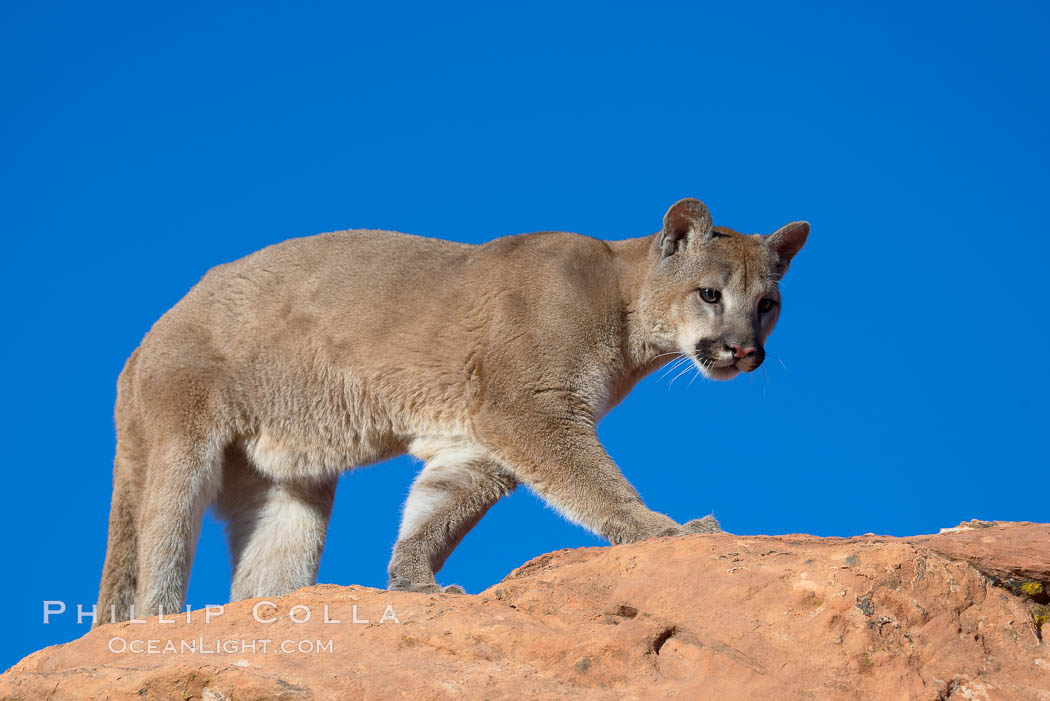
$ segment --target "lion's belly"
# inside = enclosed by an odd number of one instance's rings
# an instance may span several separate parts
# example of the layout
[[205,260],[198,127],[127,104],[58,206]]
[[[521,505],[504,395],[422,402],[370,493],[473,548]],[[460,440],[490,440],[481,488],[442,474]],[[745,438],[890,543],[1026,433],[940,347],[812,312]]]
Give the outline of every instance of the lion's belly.
[[302,434],[291,436],[265,427],[256,434],[241,441],[244,451],[256,469],[276,481],[316,481],[333,477],[348,469],[396,456],[405,452],[405,444],[396,438],[368,432],[351,432],[339,441],[327,441],[316,435]]
[[303,373],[292,382],[292,377],[282,378],[282,392],[260,391],[253,398],[254,410],[244,433],[238,441],[255,467],[262,473],[277,481],[316,480],[330,478],[348,469],[396,456],[405,452],[406,441],[403,417],[394,415],[389,404],[346,377],[333,372],[315,375]]

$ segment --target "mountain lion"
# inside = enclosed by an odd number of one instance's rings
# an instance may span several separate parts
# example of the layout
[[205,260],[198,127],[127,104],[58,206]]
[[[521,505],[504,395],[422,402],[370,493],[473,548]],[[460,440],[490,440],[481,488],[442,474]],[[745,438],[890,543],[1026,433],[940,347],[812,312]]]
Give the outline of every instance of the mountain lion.
[[745,235],[717,226],[700,200],[683,199],[668,209],[658,234],[610,242],[563,232],[514,235],[474,246],[386,231],[345,231],[289,240],[213,269],[152,327],[119,376],[115,416],[118,435],[108,541],[96,623],[181,609],[204,510],[212,502],[227,525],[234,568],[231,599],[280,595],[314,583],[340,472],[407,453],[425,462],[409,493],[389,568],[389,588],[421,592],[463,590],[438,585],[434,576],[454,548],[494,503],[523,482],[567,518],[615,542],[721,530],[711,516],[681,524],[647,508],[598,441],[595,425],[648,373],[676,358],[688,358],[707,377],[724,380],[759,367],[781,306],[778,283],[810,232],[807,222],[792,222],[770,235]]

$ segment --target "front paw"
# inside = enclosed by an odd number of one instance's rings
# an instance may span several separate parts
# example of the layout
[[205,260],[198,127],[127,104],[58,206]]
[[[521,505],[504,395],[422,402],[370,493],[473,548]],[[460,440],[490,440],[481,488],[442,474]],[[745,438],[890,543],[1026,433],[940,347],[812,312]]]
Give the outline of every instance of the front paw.
[[698,519],[693,519],[682,525],[682,535],[719,533],[723,532],[718,521],[711,515]]
[[453,584],[445,586],[442,586],[436,583],[414,583],[403,577],[394,577],[389,580],[387,589],[393,591],[404,591],[418,593],[434,593],[467,594],[461,586]]

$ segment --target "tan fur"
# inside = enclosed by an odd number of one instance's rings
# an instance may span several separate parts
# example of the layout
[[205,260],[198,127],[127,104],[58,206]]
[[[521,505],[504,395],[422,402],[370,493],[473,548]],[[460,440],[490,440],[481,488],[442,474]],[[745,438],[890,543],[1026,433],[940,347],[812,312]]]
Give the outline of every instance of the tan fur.
[[[233,599],[279,595],[314,582],[339,472],[408,452],[426,463],[410,494],[390,566],[391,587],[421,591],[439,590],[433,576],[462,537],[498,499],[523,482],[570,519],[618,543],[719,528],[711,517],[681,525],[645,506],[596,439],[595,424],[646,374],[684,353],[708,376],[725,379],[757,365],[755,355],[737,361],[726,346],[763,343],[776,321],[776,311],[760,315],[755,309],[761,297],[778,297],[777,281],[809,231],[804,223],[792,224],[765,238],[712,228],[708,210],[696,200],[683,200],[669,209],[660,233],[613,243],[567,233],[518,234],[475,246],[380,231],[346,231],[290,240],[212,270],[152,328],[119,377],[116,411],[118,438],[109,539],[97,621],[152,614],[181,608],[203,510],[213,501],[228,521],[234,568]],[[725,295],[717,306],[702,302],[695,290],[715,286]]]

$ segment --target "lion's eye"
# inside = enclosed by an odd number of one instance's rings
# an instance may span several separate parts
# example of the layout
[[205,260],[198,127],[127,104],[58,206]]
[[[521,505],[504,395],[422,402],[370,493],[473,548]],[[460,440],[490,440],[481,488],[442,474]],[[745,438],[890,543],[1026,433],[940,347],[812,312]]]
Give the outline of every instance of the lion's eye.
[[773,309],[775,305],[775,301],[770,298],[764,298],[759,302],[758,307],[758,311],[761,313],[765,313]]
[[720,291],[709,288],[702,288],[698,290],[702,300],[708,303],[716,303],[721,299],[721,295]]

